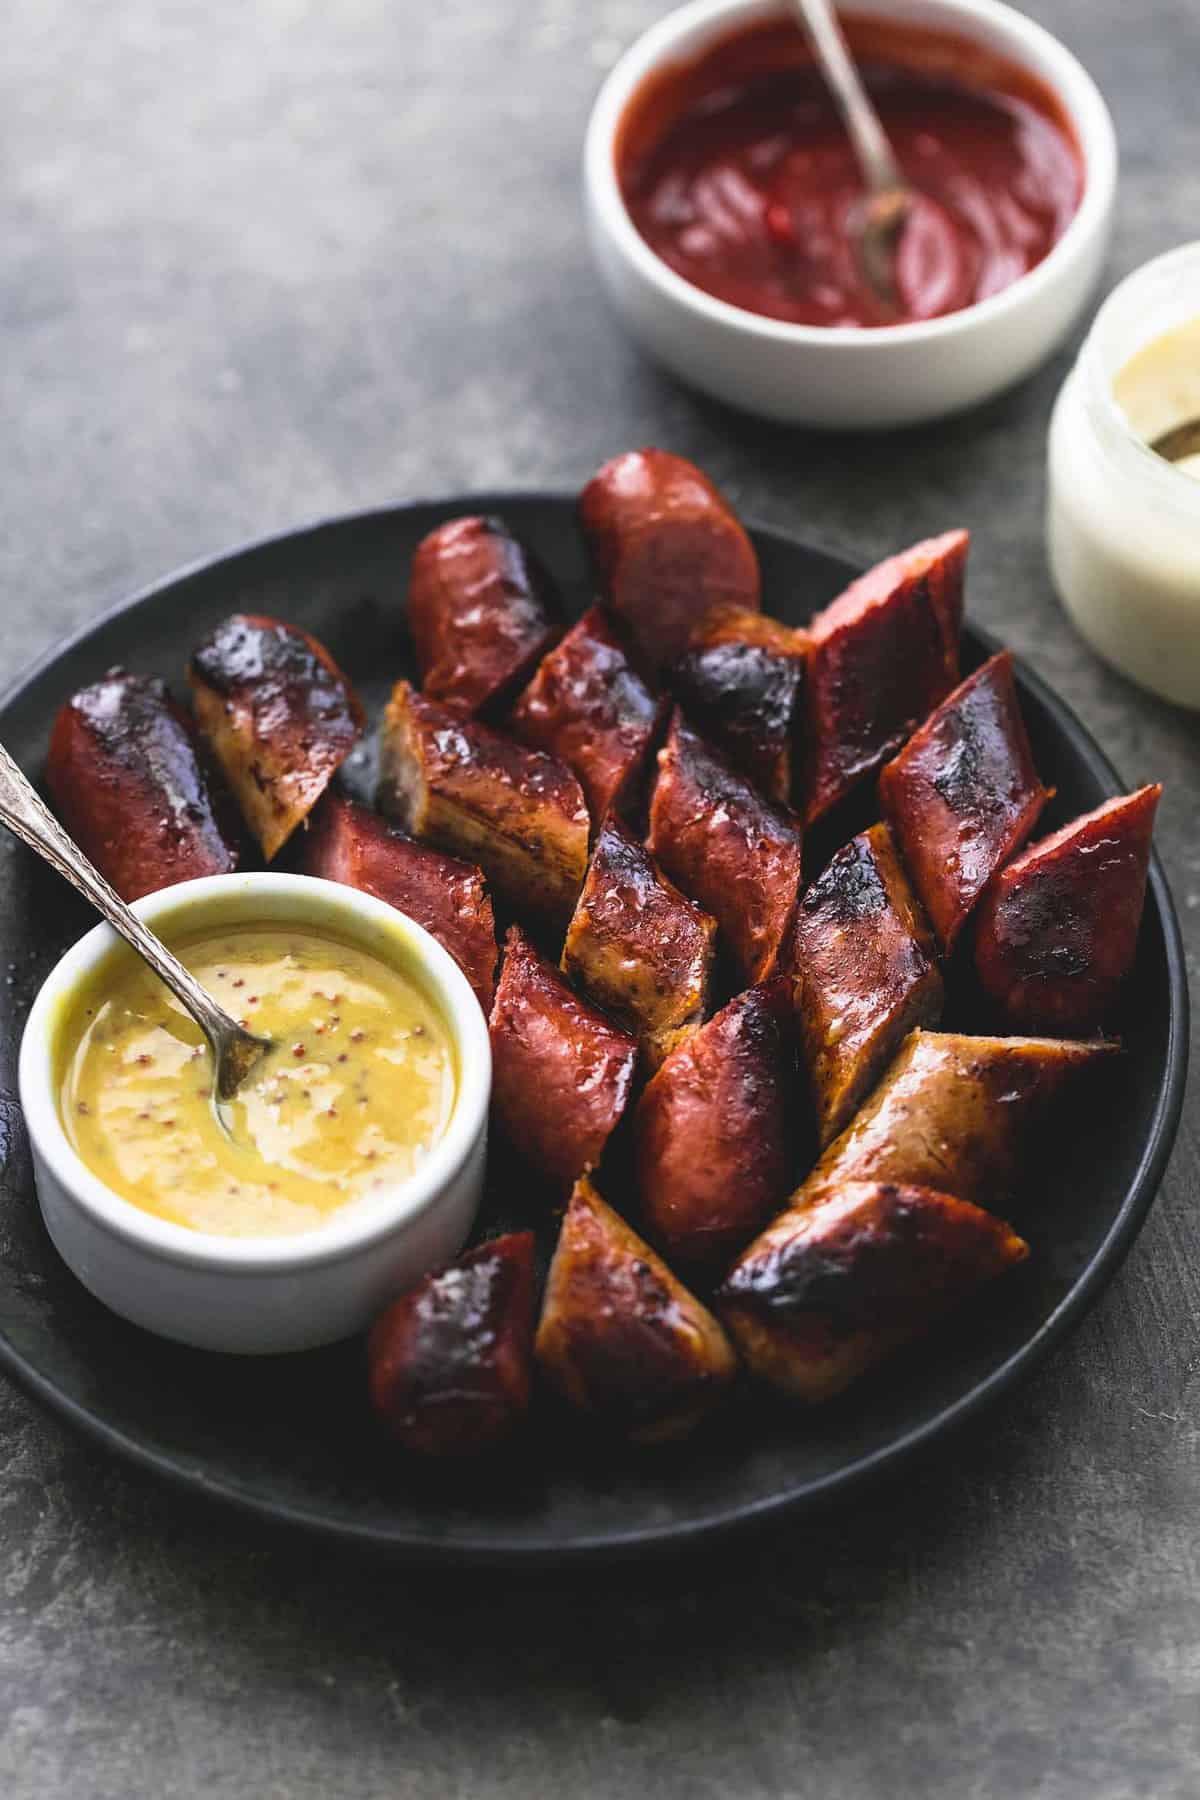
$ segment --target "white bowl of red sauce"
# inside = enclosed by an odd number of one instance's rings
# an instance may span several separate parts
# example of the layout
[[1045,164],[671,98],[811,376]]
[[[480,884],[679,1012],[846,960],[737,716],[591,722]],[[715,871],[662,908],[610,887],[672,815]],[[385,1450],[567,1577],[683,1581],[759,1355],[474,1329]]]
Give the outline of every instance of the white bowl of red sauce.
[[473,1224],[483,1181],[492,1064],[486,1022],[473,990],[451,956],[415,922],[368,894],[312,877],[268,872],[213,876],[175,885],[133,905],[231,1011],[275,1045],[228,1106],[215,1107],[210,1054],[195,1027],[148,969],[106,924],[89,931],[56,965],[34,1001],[20,1050],[19,1084],[41,1210],[50,1238],[71,1270],[108,1308],[150,1331],[201,1348],[247,1354],[300,1351],[364,1330],[389,1299],[459,1251]]
[[861,190],[853,157],[796,18],[769,0],[695,0],[651,27],[614,67],[597,98],[587,132],[584,167],[589,232],[597,267],[615,309],[640,345],[680,378],[731,405],[783,422],[840,427],[901,426],[943,416],[985,400],[1032,371],[1067,334],[1097,280],[1108,248],[1118,159],[1111,117],[1098,89],[1077,59],[1041,26],[997,0],[874,0],[868,11],[843,13],[842,22],[902,165],[918,196],[897,252],[898,309],[888,310],[868,288],[853,248],[852,215]]

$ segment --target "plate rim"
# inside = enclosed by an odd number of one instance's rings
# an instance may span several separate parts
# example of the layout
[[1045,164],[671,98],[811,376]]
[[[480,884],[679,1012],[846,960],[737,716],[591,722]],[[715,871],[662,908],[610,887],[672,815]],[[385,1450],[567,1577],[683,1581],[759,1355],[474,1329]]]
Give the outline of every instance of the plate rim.
[[[1143,1150],[1120,1207],[1083,1273],[1030,1337],[965,1394],[893,1441],[803,1486],[729,1505],[714,1514],[621,1532],[586,1533],[558,1544],[539,1544],[495,1530],[440,1539],[426,1532],[353,1524],[300,1505],[265,1497],[235,1481],[213,1478],[204,1467],[147,1447],[64,1392],[27,1361],[0,1324],[0,1371],[94,1444],[183,1491],[234,1507],[245,1516],[411,1561],[433,1564],[523,1568],[677,1553],[811,1509],[820,1509],[848,1490],[863,1489],[900,1469],[940,1438],[954,1433],[1036,1368],[1077,1325],[1120,1269],[1156,1198],[1177,1135],[1188,1072],[1190,1004],[1185,954],[1178,916],[1158,850],[1152,847],[1148,882],[1162,929],[1168,993],[1168,1030],[1165,1069]],[[49,668],[110,625],[193,577],[328,530],[374,525],[421,510],[498,511],[516,502],[575,506],[574,490],[535,487],[473,490],[455,494],[407,499],[326,515],[198,556],[111,603],[28,664],[0,692],[1,718]],[[1127,790],[1110,759],[1075,711],[1014,651],[1017,674],[1101,779],[1117,793]],[[750,536],[775,539],[856,570],[844,555],[755,518],[743,519]],[[964,623],[989,656],[1008,646],[968,616]]]

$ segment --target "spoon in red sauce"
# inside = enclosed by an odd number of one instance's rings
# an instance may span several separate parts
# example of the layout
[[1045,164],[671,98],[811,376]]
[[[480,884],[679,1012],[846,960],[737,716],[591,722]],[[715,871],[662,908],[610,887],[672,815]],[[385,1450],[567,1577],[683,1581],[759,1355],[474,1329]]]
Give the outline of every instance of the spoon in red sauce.
[[835,13],[831,0],[793,0],[861,167],[867,193],[848,222],[863,275],[883,306],[899,313],[902,304],[895,272],[897,246],[914,205],[914,191],[905,180],[879,116],[867,92]]

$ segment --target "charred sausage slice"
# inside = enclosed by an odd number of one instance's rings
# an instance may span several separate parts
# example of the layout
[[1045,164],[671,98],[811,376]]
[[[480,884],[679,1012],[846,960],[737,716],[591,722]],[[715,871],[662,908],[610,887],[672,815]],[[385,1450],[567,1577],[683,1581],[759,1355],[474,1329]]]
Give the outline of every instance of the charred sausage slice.
[[631,1095],[637,1060],[637,1041],[574,992],[559,972],[536,951],[519,927],[513,926],[507,934],[504,959],[490,1020],[494,1115],[514,1148],[549,1180],[567,1185],[596,1164]]
[[812,1095],[820,1145],[826,1146],[848,1122],[914,1026],[936,1024],[942,1012],[943,986],[928,922],[909,885],[888,828],[878,824],[845,845],[803,894],[795,913],[781,967],[792,981],[802,1054]]
[[714,918],[727,936],[747,982],[764,979],[774,967],[801,885],[802,831],[797,817],[768,803],[751,783],[685,725],[677,708],[665,745],[658,757],[659,772],[651,803],[649,849],[670,877]]
[[479,868],[419,843],[363,807],[332,791],[320,803],[304,843],[304,864],[307,874],[357,887],[399,909],[431,933],[454,958],[470,982],[486,1014],[492,1005],[497,951],[493,907]]
[[737,1262],[720,1291],[718,1309],[749,1369],[762,1380],[805,1402],[820,1402],[839,1393],[898,1346],[925,1333],[984,1284],[1027,1258],[1029,1246],[1007,1224],[968,1202],[929,1188],[908,1184],[851,1181],[834,1189],[807,1213],[789,1212],[767,1229]]
[[527,748],[476,721],[427,699],[402,680],[396,687],[385,714],[381,748],[380,806],[417,837],[481,867],[496,895],[514,909],[562,929],[578,897],[587,864],[589,819],[582,791],[573,773],[557,759]]
[[987,1207],[1014,1191],[1035,1129],[1043,1123],[1052,1102],[1069,1086],[1116,1051],[1114,1043],[1039,1038],[975,1036],[917,1029],[910,1034],[893,1064],[847,1128],[828,1147],[790,1204],[803,1207],[846,1180],[863,1179],[927,1185]]
[[1087,1032],[1104,1023],[1132,966],[1144,903],[1154,818],[1162,790],[1157,784],[1106,803],[1023,851],[994,878],[980,905],[975,938],[975,961],[981,984],[1014,1029]]
[[851,788],[874,773],[956,683],[968,533],[957,531],[918,544],[869,571],[812,620],[805,692],[804,811],[809,825],[827,813]]
[[509,720],[512,731],[524,744],[557,756],[574,771],[583,787],[593,824],[597,826],[611,808],[623,805],[642,769],[666,711],[666,701],[655,697],[634,668],[603,610],[594,606],[575,624],[558,645],[544,656],[532,680],[519,698]]
[[236,614],[225,620],[193,654],[187,671],[197,720],[265,857],[270,861],[312,809],[361,734],[364,713],[350,683],[323,645],[302,629],[263,615]]
[[464,1457],[484,1452],[508,1438],[526,1415],[531,1388],[534,1311],[533,1233],[520,1231],[470,1249],[450,1266],[426,1276],[380,1316],[369,1335],[368,1356],[371,1401],[383,1425],[406,1449],[431,1457]]
[[805,661],[809,650],[808,634],[787,627],[761,613],[738,612],[721,615],[699,628],[686,652],[668,671],[667,682],[689,718],[769,799],[786,804],[791,798],[801,734]]
[[562,614],[561,600],[550,577],[533,552],[494,517],[467,516],[448,521],[426,536],[414,553],[407,598],[407,614],[424,690],[431,698],[473,713],[511,694],[556,638]]
[[1015,690],[1011,652],[996,654],[962,683],[927,720],[880,776],[880,799],[920,897],[947,955],[988,882],[1025,840],[1049,796],[1038,777]]
[[561,967],[588,996],[637,1036],[650,1067],[656,1067],[680,1035],[703,1018],[707,1009],[717,929],[716,922],[677,889],[657,867],[647,850],[619,820],[609,817],[598,832],[582,893],[566,935]]
[[645,1242],[603,1200],[586,1177],[574,1189],[551,1266],[536,1341],[536,1359],[549,1380],[572,1405],[622,1436],[643,1443],[683,1437],[717,1403],[735,1372],[735,1358],[721,1325]]
[[629,629],[646,667],[654,673],[685,651],[694,628],[704,620],[729,609],[760,610],[760,577],[756,553],[732,509],[708,477],[686,459],[649,447],[621,455],[604,465],[581,492],[579,507],[580,524],[597,568],[604,598]]
[[115,668],[98,682],[78,691],[61,707],[53,726],[45,775],[56,809],[70,833],[123,899],[129,902],[175,883],[235,869],[238,859],[233,811],[228,796],[211,782],[186,713],[173,702],[164,682]]
[[736,998],[671,1053],[641,1095],[633,1119],[634,1156],[642,1220],[669,1256],[693,1264],[709,1264],[727,1258],[757,1230],[787,1196],[791,1168],[792,1065],[790,1055],[790,1007],[786,983],[754,987]]

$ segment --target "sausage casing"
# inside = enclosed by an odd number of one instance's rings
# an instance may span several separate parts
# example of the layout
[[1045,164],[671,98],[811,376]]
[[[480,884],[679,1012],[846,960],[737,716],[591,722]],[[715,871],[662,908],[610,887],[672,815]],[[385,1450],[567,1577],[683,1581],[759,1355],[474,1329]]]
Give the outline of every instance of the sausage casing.
[[681,893],[656,866],[648,851],[619,820],[609,817],[601,827],[594,846],[586,880],[566,936],[561,967],[588,996],[637,1036],[650,1067],[655,1067],[684,1030],[700,1021],[707,1009],[717,930],[716,921]]
[[431,701],[401,680],[386,710],[381,747],[380,806],[419,838],[481,867],[498,899],[561,930],[578,897],[587,864],[589,820],[582,790],[573,773],[559,760],[526,747],[478,722]]
[[164,682],[114,668],[101,680],[76,692],[59,710],[52,732],[45,775],[54,803],[68,830],[123,899],[130,901],[181,881],[234,870],[239,857],[229,797],[210,783],[187,715],[172,701]]
[[804,674],[809,645],[808,634],[785,626],[764,614],[740,612],[720,615],[698,629],[688,649],[668,672],[668,683],[692,723],[771,799],[784,804],[790,802],[801,735]]
[[803,1207],[846,1180],[869,1180],[929,1186],[988,1207],[1014,1192],[1034,1131],[1043,1122],[1053,1101],[1070,1085],[1117,1049],[1112,1043],[1026,1037],[975,1036],[918,1029],[912,1031],[888,1071],[847,1128],[826,1149],[790,1204]]
[[223,621],[191,657],[188,674],[197,721],[220,765],[252,833],[270,861],[312,809],[361,734],[364,713],[350,683],[324,647],[301,628],[261,615],[237,614]]
[[493,1067],[493,1113],[511,1143],[529,1163],[554,1182],[569,1184],[599,1162],[605,1145],[630,1099],[637,1063],[637,1041],[574,992],[560,973],[535,950],[518,926],[507,933],[504,958],[490,1020]]
[[368,1340],[369,1391],[377,1416],[406,1449],[435,1458],[469,1456],[489,1449],[508,1438],[527,1412],[531,1388],[534,1311],[533,1233],[521,1231],[487,1242],[463,1254],[454,1264],[428,1275],[394,1302],[375,1323]]
[[308,874],[352,886],[381,899],[411,917],[448,950],[468,978],[486,1014],[491,1008],[497,952],[493,907],[479,868],[419,843],[365,808],[332,791],[321,802],[304,842],[304,867]]
[[633,1118],[634,1159],[642,1219],[669,1256],[697,1265],[726,1260],[779,1208],[787,1193],[791,1176],[792,1065],[789,997],[786,984],[778,981],[743,992],[669,1054],[640,1097]]
[[846,844],[802,895],[793,919],[780,969],[792,979],[803,1062],[809,1079],[820,1144],[824,1147],[843,1129],[913,1027],[936,1024],[941,1014],[944,988],[928,923],[909,885],[888,828],[878,824]]
[[658,776],[651,801],[649,849],[670,877],[716,920],[730,942],[747,982],[764,980],[775,964],[801,885],[802,832],[798,818],[768,803],[755,788],[685,725],[677,709],[665,744],[658,757]]
[[829,811],[851,788],[874,772],[957,682],[964,574],[969,539],[964,530],[920,543],[871,569],[810,622],[811,645],[805,684],[804,810],[810,825]]
[[881,773],[879,787],[881,806],[895,834],[914,883],[944,950],[949,953],[986,884],[1028,836],[1049,795],[1038,777],[1015,690],[1011,654],[1005,650],[981,666],[944,701]]
[[594,558],[606,601],[627,626],[647,667],[654,673],[684,652],[695,627],[706,619],[729,609],[760,610],[760,577],[755,549],[730,506],[706,475],[685,459],[652,447],[620,455],[602,467],[582,491],[579,503],[580,524]]
[[509,726],[522,743],[557,756],[575,772],[583,788],[593,823],[597,826],[611,808],[621,806],[632,789],[665,716],[666,702],[654,696],[632,665],[602,608],[592,607],[545,656],[511,713]]
[[1006,1223],[970,1203],[930,1188],[905,1184],[850,1181],[835,1189],[810,1211],[789,1213],[768,1228],[736,1263],[719,1293],[719,1313],[753,1374],[805,1402],[819,1402],[835,1396],[901,1344],[923,1334],[988,1281],[1027,1258],[1029,1246]]
[[980,905],[975,932],[975,961],[981,984],[1012,1028],[1088,1032],[1104,1023],[1132,966],[1143,909],[1154,819],[1162,787],[1154,785],[1112,800],[1023,851],[994,878]]
[[407,616],[421,674],[421,684],[428,697],[473,713],[513,692],[557,635],[562,608],[555,586],[536,556],[495,517],[466,516],[448,521],[427,535],[414,553],[407,596]]
[[564,1218],[548,1278],[536,1343],[538,1365],[569,1403],[619,1434],[642,1443],[683,1437],[717,1403],[736,1370],[735,1357],[721,1325],[656,1254],[601,1197],[587,1178],[577,1182]]

